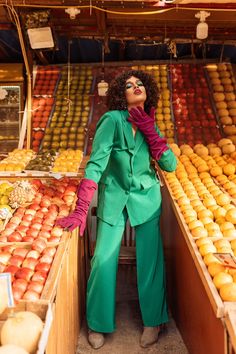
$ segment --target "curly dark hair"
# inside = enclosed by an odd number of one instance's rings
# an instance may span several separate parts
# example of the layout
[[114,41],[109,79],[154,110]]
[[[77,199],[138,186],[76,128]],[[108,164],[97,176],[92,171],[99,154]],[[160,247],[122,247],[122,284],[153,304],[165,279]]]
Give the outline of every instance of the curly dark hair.
[[107,92],[107,105],[109,110],[127,110],[127,103],[125,95],[125,87],[127,79],[133,76],[141,80],[145,87],[146,91],[147,98],[144,104],[144,110],[149,114],[151,107],[157,107],[157,104],[159,96],[159,91],[156,83],[153,77],[149,74],[143,71],[139,70],[128,70],[121,74],[111,81],[109,88]]

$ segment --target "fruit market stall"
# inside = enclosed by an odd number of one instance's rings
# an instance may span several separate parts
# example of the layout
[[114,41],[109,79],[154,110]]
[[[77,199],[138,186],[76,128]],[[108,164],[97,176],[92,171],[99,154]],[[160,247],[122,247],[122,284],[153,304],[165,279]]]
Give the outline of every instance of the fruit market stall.
[[[236,264],[234,260],[230,264],[231,256],[235,257],[235,223],[236,223],[234,186],[235,176],[235,162],[225,153],[221,159],[215,155],[211,156],[199,149],[199,143],[193,149],[187,145],[182,145],[179,149],[173,146],[178,157],[178,167],[174,173],[161,174],[164,184],[162,191],[163,199],[162,230],[167,263],[168,291],[172,312],[186,344],[191,353],[202,353],[206,352],[223,353],[228,353],[230,345],[235,352],[234,327],[235,319],[234,315],[236,298],[235,269]],[[226,150],[226,145],[230,144],[228,152],[235,147],[229,139],[223,138],[218,143],[218,148]],[[226,163],[220,164],[222,168],[217,164],[221,161]],[[231,151],[230,155],[232,159],[234,155]],[[232,164],[232,170],[227,165]],[[221,261],[223,256],[225,261]]]
[[50,328],[50,332],[46,347],[46,353],[55,353],[75,352],[81,322],[83,317],[85,285],[85,254],[84,239],[79,238],[76,231],[69,233],[65,232],[59,227],[55,225],[56,218],[68,215],[73,205],[78,179],[64,178],[59,180],[42,178],[38,179],[31,178],[27,180],[23,179],[15,181],[16,177],[9,176],[7,180],[1,182],[0,186],[5,203],[0,211],[6,211],[6,218],[2,225],[0,244],[0,272],[11,274],[12,291],[17,307],[30,304],[35,307],[50,306],[52,318]]

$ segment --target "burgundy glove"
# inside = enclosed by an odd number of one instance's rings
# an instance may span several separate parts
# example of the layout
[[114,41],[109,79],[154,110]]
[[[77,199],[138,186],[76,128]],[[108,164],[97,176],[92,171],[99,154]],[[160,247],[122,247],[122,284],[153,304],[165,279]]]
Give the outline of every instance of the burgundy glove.
[[149,146],[150,151],[151,155],[155,160],[159,160],[164,151],[169,149],[166,143],[166,138],[160,137],[155,128],[155,108],[152,107],[150,111],[150,116],[140,107],[136,107],[129,110],[130,115],[128,121],[135,125],[143,134]]
[[92,180],[88,179],[82,179],[79,185],[77,192],[77,196],[78,198],[76,204],[75,210],[70,214],[66,217],[57,220],[56,224],[64,228],[66,228],[70,231],[73,231],[76,227],[80,227],[79,233],[82,237],[85,229],[87,216],[90,203],[92,200],[94,193],[97,188],[97,184]]

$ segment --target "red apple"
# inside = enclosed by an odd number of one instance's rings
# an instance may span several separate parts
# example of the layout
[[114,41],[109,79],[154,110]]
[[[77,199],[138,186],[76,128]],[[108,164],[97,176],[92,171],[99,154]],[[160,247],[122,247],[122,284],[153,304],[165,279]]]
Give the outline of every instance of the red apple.
[[18,225],[21,221],[21,218],[18,216],[13,216],[10,220],[11,222]]
[[39,262],[40,263],[46,263],[51,264],[53,260],[53,256],[52,256],[48,254],[44,254],[40,257]]
[[2,251],[1,253],[0,251],[0,263],[5,265],[9,263],[8,262],[11,257],[11,253],[6,251]]
[[13,296],[14,300],[16,303],[23,297],[24,291],[23,291],[19,288],[13,288],[12,291]]
[[34,281],[38,281],[44,284],[46,280],[47,276],[47,272],[43,271],[36,271],[33,275],[31,280]]
[[13,281],[12,288],[15,289],[19,289],[23,292],[25,292],[26,289],[28,285],[28,282],[24,279],[16,279]]
[[23,298],[24,300],[35,301],[37,301],[40,297],[39,293],[35,292],[37,291],[32,290],[28,290],[24,293]]
[[33,242],[34,238],[30,236],[24,236],[23,238],[22,236],[22,241],[25,242]]
[[26,258],[31,257],[37,259],[40,257],[40,252],[39,252],[36,250],[30,250],[27,255]]
[[25,258],[28,252],[28,249],[26,248],[17,247],[13,252],[13,255],[18,255],[24,258]]
[[42,225],[41,223],[35,223],[31,224],[31,229],[33,229],[39,231],[41,229]]
[[29,221],[27,222],[33,221],[31,220],[35,217],[31,214],[27,214],[23,216],[22,221]]
[[53,257],[55,254],[57,249],[55,248],[57,247],[47,247],[43,250],[42,255],[48,255]]
[[14,231],[16,232],[12,232],[12,234],[8,236],[8,241],[11,242],[21,242],[22,240],[22,234],[21,236],[20,232]]
[[38,262],[38,259],[31,257],[26,257],[24,261],[23,262],[22,267],[27,268],[34,270]]
[[18,280],[19,278],[21,279],[25,279],[28,283],[32,276],[33,276],[34,272],[32,269],[25,267],[20,268],[15,274],[15,276]]
[[27,290],[32,290],[39,294],[41,294],[42,291],[44,286],[42,283],[43,282],[35,281],[30,281],[28,285]]
[[13,255],[13,257],[12,255],[8,262],[10,266],[11,265],[14,265],[18,267],[20,267],[22,263],[24,258],[21,256],[17,255]]
[[6,266],[4,270],[4,272],[9,273],[13,274],[11,275],[14,276],[16,274],[19,269],[20,268],[14,265],[8,265],[10,266]]
[[44,262],[40,262],[36,265],[35,270],[38,271],[44,271],[48,273],[49,270],[51,266],[51,264]]
[[40,254],[47,246],[47,241],[46,243],[45,239],[41,238],[37,238],[37,239],[33,241],[32,245],[32,249],[35,250],[37,250]]

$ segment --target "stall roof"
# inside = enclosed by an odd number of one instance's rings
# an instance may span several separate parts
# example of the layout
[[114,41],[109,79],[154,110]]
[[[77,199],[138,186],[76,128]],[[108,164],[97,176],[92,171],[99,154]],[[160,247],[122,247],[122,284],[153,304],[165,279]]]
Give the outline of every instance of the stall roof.
[[[101,62],[103,50],[105,60],[162,59],[181,57],[215,56],[221,58],[225,56],[234,62],[236,58],[235,52],[236,38],[236,1],[226,1],[222,0],[214,1],[164,0],[160,1],[142,0],[97,0],[16,0],[6,1],[0,0],[0,62],[22,60],[22,40],[28,56],[33,61],[42,64],[48,64],[54,62],[66,62],[70,50],[70,60],[74,62]],[[30,47],[27,29],[44,27],[46,26],[51,28],[55,45],[51,48],[34,50]],[[208,27],[208,38],[204,41],[196,39],[196,27],[200,20],[194,16],[200,11],[206,11],[210,14],[206,20]]]

